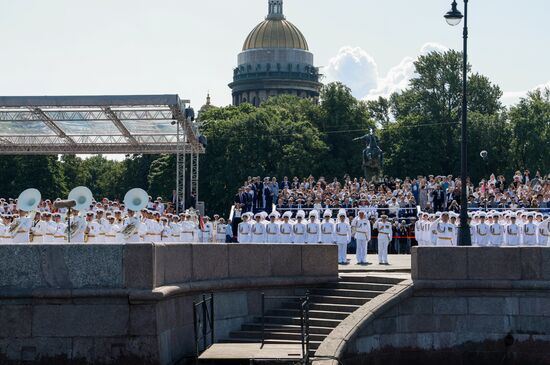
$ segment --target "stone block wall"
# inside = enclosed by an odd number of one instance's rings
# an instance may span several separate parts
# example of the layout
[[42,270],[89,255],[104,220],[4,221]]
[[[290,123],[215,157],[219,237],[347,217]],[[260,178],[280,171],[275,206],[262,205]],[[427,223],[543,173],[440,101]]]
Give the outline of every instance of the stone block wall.
[[337,248],[330,246],[274,245],[229,245],[155,244],[119,245],[0,245],[0,364],[18,364],[25,362],[51,364],[171,364],[194,354],[192,302],[202,300],[202,293],[215,293],[215,331],[217,339],[225,337],[243,323],[260,314],[260,298],[262,291],[269,295],[301,295],[307,286],[337,280]]

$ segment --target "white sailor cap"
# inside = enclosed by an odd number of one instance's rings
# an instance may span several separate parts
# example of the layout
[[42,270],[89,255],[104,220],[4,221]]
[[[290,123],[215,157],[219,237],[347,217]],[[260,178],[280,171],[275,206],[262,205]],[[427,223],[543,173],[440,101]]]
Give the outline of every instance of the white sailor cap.
[[346,213],[345,209],[340,209],[338,212],[338,217],[344,216],[345,217],[347,216]]
[[305,212],[303,210],[299,210],[296,215],[296,218],[303,218],[301,219],[305,218]]
[[260,218],[261,220],[263,217],[263,216],[261,212],[259,212],[255,214],[254,217],[256,219]]
[[484,212],[480,212],[479,211],[478,216],[482,218],[486,218],[487,216],[488,215]]
[[86,214],[86,216],[94,216],[94,212],[90,211],[89,210]]
[[317,217],[318,215],[318,211],[316,210],[311,210],[309,213],[309,217]]
[[278,218],[280,217],[280,213],[278,211],[274,211],[270,213],[269,217],[272,218],[270,217]]
[[289,218],[289,220],[292,216],[292,212],[291,211],[287,211],[283,214],[283,218]]
[[326,209],[323,215],[325,217],[332,217],[332,213],[330,209]]

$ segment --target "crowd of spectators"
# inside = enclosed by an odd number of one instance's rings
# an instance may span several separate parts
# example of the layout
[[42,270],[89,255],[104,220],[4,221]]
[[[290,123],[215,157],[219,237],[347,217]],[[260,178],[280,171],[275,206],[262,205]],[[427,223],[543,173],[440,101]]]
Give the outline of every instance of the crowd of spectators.
[[[379,215],[385,214],[393,218],[411,218],[417,215],[417,205],[422,211],[431,212],[451,211],[459,212],[461,203],[460,195],[461,187],[461,179],[451,176],[439,176],[435,175],[399,178],[388,177],[378,180],[367,181],[363,178],[352,178],[346,174],[342,179],[335,178],[330,181],[322,177],[317,178],[310,176],[301,178],[295,177],[291,179],[285,176],[280,182],[276,177],[249,177],[234,197],[234,203],[244,212],[272,211],[273,207],[279,212],[299,210],[307,211],[313,209],[319,210],[328,208],[353,210],[357,208],[365,208]],[[538,170],[533,176],[528,169],[523,172],[517,171],[509,181],[502,175],[491,174],[488,179],[482,179],[477,185],[467,180],[468,209],[537,209],[550,212],[550,175],[543,176]]]

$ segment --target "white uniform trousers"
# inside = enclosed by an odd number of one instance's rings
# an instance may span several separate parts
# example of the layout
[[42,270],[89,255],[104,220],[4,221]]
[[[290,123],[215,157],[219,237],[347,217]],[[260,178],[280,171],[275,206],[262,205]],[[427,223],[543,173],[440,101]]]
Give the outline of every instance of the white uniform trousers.
[[357,244],[356,251],[356,258],[358,263],[367,263],[367,257],[366,259],[367,251],[367,240],[365,239],[357,239],[356,237],[356,246]]
[[338,262],[341,264],[347,263],[347,249],[348,243],[344,242],[342,243],[338,242],[340,243],[337,243],[338,247]]
[[387,264],[388,262],[388,252],[389,240],[387,236],[385,235],[379,234],[378,239],[378,253],[379,263],[383,264]]

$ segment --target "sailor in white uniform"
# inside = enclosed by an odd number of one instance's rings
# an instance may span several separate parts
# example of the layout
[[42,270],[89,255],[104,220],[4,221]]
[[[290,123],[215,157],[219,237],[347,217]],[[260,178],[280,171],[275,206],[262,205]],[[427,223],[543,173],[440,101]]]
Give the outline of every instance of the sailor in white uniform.
[[367,257],[367,247],[368,243],[371,239],[371,227],[370,222],[367,218],[365,210],[359,210],[358,217],[354,218],[351,224],[354,237],[355,237],[357,246],[356,251],[356,255],[357,263],[361,265],[364,264],[368,264]]
[[252,226],[249,222],[249,220],[252,215],[252,213],[248,212],[243,214],[242,215],[242,222],[239,223],[238,228],[238,242],[242,244],[246,244],[252,242],[251,230]]
[[283,214],[283,221],[280,225],[279,240],[280,243],[288,244],[292,243],[292,238],[293,226],[290,221],[291,216],[292,218],[292,214],[289,210]]
[[537,227],[533,221],[534,216],[532,212],[527,215],[528,220],[523,227],[522,231],[523,237],[523,245],[526,246],[533,246],[537,245]]
[[267,242],[268,243],[272,244],[279,243],[280,237],[279,238],[280,232],[279,224],[277,222],[278,216],[279,218],[279,214],[277,211],[273,211],[269,216],[269,222],[266,226],[266,230]]
[[293,243],[298,244],[304,244],[305,242],[306,228],[306,224],[304,224],[305,214],[304,210],[299,210],[296,215],[296,221],[294,225],[293,226]]
[[263,214],[261,213],[257,213],[254,218],[255,218],[255,223],[252,224],[252,243],[266,243],[266,227],[264,223],[263,222]]
[[335,242],[334,236],[335,230],[335,225],[332,219],[332,213],[330,209],[326,209],[323,215],[323,220],[320,226],[320,242],[323,244],[334,244]]
[[379,264],[384,265],[389,265],[388,258],[388,247],[392,237],[392,228],[391,224],[388,220],[388,215],[382,215],[380,219],[374,224],[374,228],[378,230],[378,252]]
[[456,226],[449,222],[449,212],[443,212],[441,216],[441,220],[437,222],[436,226],[435,228],[437,232],[436,237],[437,237],[437,241],[436,245],[440,247],[452,246],[456,246]]
[[520,244],[520,237],[521,231],[520,227],[516,224],[517,217],[513,213],[510,217],[510,222],[506,227],[506,245],[509,246],[519,246]]
[[351,239],[351,228],[350,224],[346,222],[347,217],[344,209],[340,209],[338,216],[338,223],[335,224],[335,241],[338,246],[338,258],[339,264],[347,264],[347,247]]
[[485,222],[486,218],[486,214],[482,212],[482,213],[479,214],[479,220],[480,220],[476,227],[476,244],[482,247],[488,246],[490,242],[489,240],[490,236],[490,229],[489,225]]
[[306,243],[311,244],[315,244],[319,243],[320,239],[320,225],[318,221],[318,216],[317,218],[318,213],[315,209],[309,212],[309,221],[306,225],[306,234],[305,239]]

